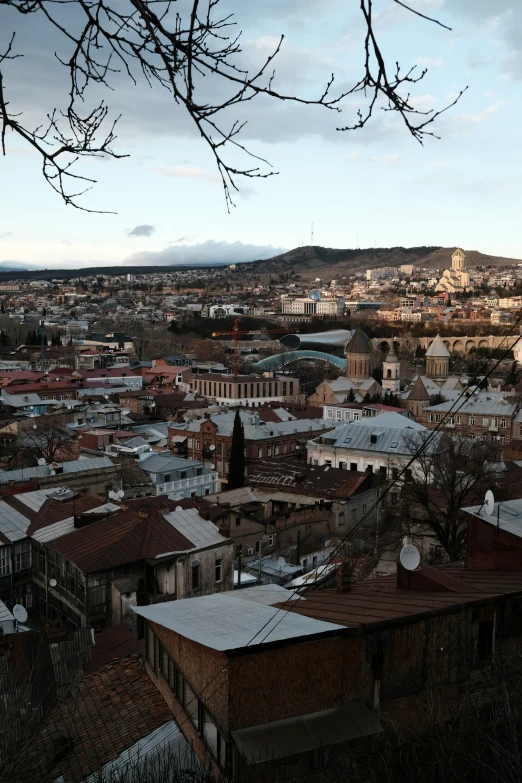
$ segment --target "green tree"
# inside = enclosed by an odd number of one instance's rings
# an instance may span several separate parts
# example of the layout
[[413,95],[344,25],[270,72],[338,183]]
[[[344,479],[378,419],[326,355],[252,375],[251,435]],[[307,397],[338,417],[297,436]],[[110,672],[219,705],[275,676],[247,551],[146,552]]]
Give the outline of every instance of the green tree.
[[356,402],[355,392],[354,392],[353,388],[351,388],[348,393],[345,401],[348,402]]
[[506,384],[510,384],[515,385],[518,383],[520,372],[518,368],[518,362],[514,361],[508,374],[506,378]]
[[229,489],[233,489],[243,487],[245,482],[245,443],[244,428],[240,417],[239,410],[236,410],[234,421],[230,454],[229,461],[230,469],[229,467],[228,485]]

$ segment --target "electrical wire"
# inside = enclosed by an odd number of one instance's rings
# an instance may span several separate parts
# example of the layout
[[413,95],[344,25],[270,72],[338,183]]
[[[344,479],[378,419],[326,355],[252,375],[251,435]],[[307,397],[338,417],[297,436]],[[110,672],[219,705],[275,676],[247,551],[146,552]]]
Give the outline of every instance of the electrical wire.
[[[330,554],[326,560],[325,565],[330,565],[354,534],[363,524],[411,466],[421,455],[440,430],[448,418],[458,412],[466,403],[470,396],[470,388],[466,387],[428,436],[376,501],[361,519],[346,535]],[[254,641],[274,620],[280,612],[282,614],[279,619],[255,645],[262,644],[271,635],[280,623],[309,590],[317,586],[315,580],[304,586],[296,598],[292,593],[277,610],[276,614],[271,617],[243,647],[253,646]],[[224,673],[235,659],[231,658],[223,668],[202,688],[187,705],[200,698],[205,691]],[[502,355],[485,375],[480,383],[486,381],[507,355],[522,338],[522,334]],[[490,361],[489,357],[475,375],[475,379],[486,369]],[[513,325],[509,325],[509,331],[517,327],[522,321],[522,312]],[[207,704],[222,686],[223,682],[206,698]],[[247,654],[236,668],[235,673],[249,659]],[[187,715],[177,724],[181,728],[188,719]],[[499,350],[509,334],[505,334],[496,350]],[[454,407],[463,399],[461,406],[454,411]],[[292,606],[286,609],[284,608],[293,602]],[[183,707],[178,714],[185,711]],[[176,722],[179,716],[174,716]]]

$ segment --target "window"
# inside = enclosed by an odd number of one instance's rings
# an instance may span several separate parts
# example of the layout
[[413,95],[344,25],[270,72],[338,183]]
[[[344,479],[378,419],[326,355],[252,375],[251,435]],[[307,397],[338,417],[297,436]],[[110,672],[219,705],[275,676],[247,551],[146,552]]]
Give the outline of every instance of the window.
[[342,410],[337,410],[336,413],[336,419],[341,420],[342,418]]
[[236,556],[239,557],[242,553],[242,544],[238,544],[236,547]]
[[370,443],[372,444],[376,444],[377,442],[378,436],[375,434],[371,434],[370,439]]
[[236,527],[241,525],[241,518],[240,516],[236,516],[235,523]]
[[10,547],[6,546],[0,549],[0,576],[5,576],[10,574]]
[[352,471],[356,471],[358,470],[358,466],[357,463],[352,463],[354,462],[350,463],[350,470]]
[[339,460],[338,467],[341,469],[346,469],[346,462],[340,461]]
[[393,441],[390,446],[391,449],[397,449],[399,444],[399,442],[397,441]]
[[355,421],[359,421],[359,412],[354,412],[353,415],[353,420]]
[[346,445],[349,445],[351,443],[352,439],[351,437],[347,438],[342,442]]
[[200,564],[196,564],[192,566],[191,573],[191,585],[193,590],[196,590],[200,588]]
[[326,414],[326,418],[333,418],[333,411],[331,409],[327,409]]
[[200,447],[200,442],[201,441],[197,440],[195,442],[195,447],[198,451]]
[[267,446],[267,455],[268,457],[272,456],[272,448],[271,446]]
[[340,512],[338,518],[338,523],[339,525],[343,525],[344,523],[344,512]]
[[31,561],[30,541],[26,540],[15,544],[15,559],[14,570],[15,572],[23,570],[30,567]]
[[302,566],[305,571],[308,566],[308,559],[306,558],[305,557],[302,561]]
[[475,425],[475,418],[474,416],[470,416],[469,418],[469,422],[471,426]]
[[428,422],[431,423],[433,422],[433,417],[431,413],[428,416]]
[[222,580],[222,560],[220,559],[215,561],[215,582],[221,582]]
[[462,417],[459,415],[458,414],[456,418],[457,424],[461,424],[462,422]]
[[191,490],[191,494],[190,497],[193,498],[197,497],[198,493],[197,494],[197,490],[193,490],[192,492]]
[[170,482],[171,479],[171,475],[169,474],[164,474],[163,477],[163,482]]
[[484,427],[488,427],[489,425],[489,419],[488,417],[484,417],[483,420],[483,425]]
[[500,424],[501,428],[506,428],[506,420],[504,419],[502,419]]
[[273,546],[274,542],[274,535],[269,535],[268,540],[269,546]]
[[262,453],[262,448],[258,448],[258,458],[261,458],[263,456]]
[[196,470],[196,474],[197,476],[201,476],[202,474],[202,470],[201,468],[197,468]]

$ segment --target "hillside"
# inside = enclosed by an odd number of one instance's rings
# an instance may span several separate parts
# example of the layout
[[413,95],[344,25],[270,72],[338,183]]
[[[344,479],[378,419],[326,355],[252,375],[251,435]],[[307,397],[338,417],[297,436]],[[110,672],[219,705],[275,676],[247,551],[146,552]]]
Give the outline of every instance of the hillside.
[[[418,267],[434,269],[443,269],[451,266],[451,255],[455,248],[444,248],[435,246],[353,249],[337,249],[314,246],[306,246],[289,251],[274,258],[242,265],[241,270],[246,273],[248,268],[258,274],[276,274],[287,273],[292,269],[307,277],[314,275],[326,278],[338,278],[376,267],[387,266],[397,267],[403,264],[413,264]],[[481,253],[475,250],[466,250],[466,263],[469,268],[480,266],[493,266],[497,267],[516,264],[520,259],[507,258]]]

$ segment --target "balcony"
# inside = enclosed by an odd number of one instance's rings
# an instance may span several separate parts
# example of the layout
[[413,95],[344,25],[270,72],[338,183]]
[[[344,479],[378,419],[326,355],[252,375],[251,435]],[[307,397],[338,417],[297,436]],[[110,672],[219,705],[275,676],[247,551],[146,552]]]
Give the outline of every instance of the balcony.
[[157,494],[167,494],[173,492],[177,492],[186,489],[192,489],[197,487],[206,486],[212,490],[212,485],[217,484],[218,476],[217,472],[213,472],[208,474],[180,480],[155,485]]

